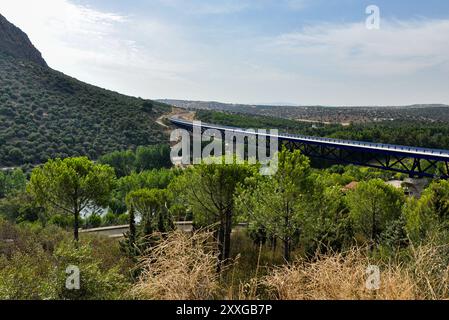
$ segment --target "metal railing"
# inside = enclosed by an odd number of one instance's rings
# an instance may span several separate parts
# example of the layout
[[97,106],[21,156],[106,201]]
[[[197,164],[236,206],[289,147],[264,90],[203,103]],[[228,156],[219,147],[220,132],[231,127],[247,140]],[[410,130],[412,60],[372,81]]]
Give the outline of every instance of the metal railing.
[[[421,155],[436,156],[449,159],[449,150],[445,150],[407,146],[396,145],[381,143],[377,143],[358,141],[329,138],[327,138],[295,134],[284,133],[280,133],[276,136],[280,139],[286,138],[293,140],[322,143],[330,145],[338,145],[352,147],[362,149],[369,149],[373,150],[384,151],[408,153],[412,155]],[[201,123],[201,128],[231,131],[235,133],[250,134],[246,131],[247,129],[222,125],[216,125],[205,123]],[[175,124],[179,124],[191,127],[193,127],[193,122],[172,118],[170,118],[170,121]],[[256,133],[256,135],[273,136],[272,134]]]

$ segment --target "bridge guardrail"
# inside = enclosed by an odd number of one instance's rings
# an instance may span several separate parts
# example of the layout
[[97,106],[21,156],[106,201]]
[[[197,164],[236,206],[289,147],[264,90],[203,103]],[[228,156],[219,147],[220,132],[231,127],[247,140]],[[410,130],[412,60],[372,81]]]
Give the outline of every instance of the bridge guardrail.
[[[440,156],[449,159],[449,150],[435,149],[406,146],[387,144],[367,142],[362,141],[346,140],[322,137],[309,136],[286,133],[279,133],[278,136],[282,138],[283,137],[304,140],[309,142],[326,143],[332,143],[349,146],[356,146],[387,151],[413,153],[423,155]],[[235,132],[242,131],[246,131],[245,129],[221,125],[214,125],[206,123],[202,123],[202,128],[210,128],[220,130],[229,130]],[[177,123],[193,127],[193,123],[188,121],[171,118],[169,120],[173,123]]]

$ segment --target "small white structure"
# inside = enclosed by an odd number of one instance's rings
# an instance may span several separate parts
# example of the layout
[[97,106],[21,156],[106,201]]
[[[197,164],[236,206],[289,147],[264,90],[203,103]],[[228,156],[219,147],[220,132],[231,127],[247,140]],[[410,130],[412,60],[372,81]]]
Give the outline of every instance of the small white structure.
[[407,196],[413,197],[420,198],[422,193],[427,185],[428,185],[428,179],[423,178],[419,179],[407,178],[402,181],[403,180],[391,180],[386,183],[396,188],[400,189],[402,188]]

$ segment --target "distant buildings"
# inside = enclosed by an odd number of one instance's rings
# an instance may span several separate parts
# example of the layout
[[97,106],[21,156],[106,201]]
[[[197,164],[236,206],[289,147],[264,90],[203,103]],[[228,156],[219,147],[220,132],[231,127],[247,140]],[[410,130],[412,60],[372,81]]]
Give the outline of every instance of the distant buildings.
[[428,183],[428,179],[417,179],[407,178],[402,181],[403,180],[391,180],[386,183],[396,188],[401,188],[403,189],[405,194],[410,197],[420,198],[424,190]]
[[[391,180],[386,182],[387,184],[392,186],[398,189],[403,189],[406,196],[420,198],[425,188],[428,184],[429,180],[424,178],[418,179],[407,178],[403,180]],[[359,182],[353,181],[342,188],[342,191],[345,192],[355,190]]]

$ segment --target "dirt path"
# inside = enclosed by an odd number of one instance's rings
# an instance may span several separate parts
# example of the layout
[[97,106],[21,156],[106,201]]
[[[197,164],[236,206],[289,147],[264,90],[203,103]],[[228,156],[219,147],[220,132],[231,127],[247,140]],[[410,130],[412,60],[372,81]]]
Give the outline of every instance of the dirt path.
[[157,119],[156,122],[158,124],[166,128],[168,128],[168,127],[164,122],[163,124],[163,120],[167,117],[167,115],[163,115]]
[[174,117],[185,120],[192,121],[196,118],[195,117],[196,113],[194,111],[190,111],[174,107],[173,106],[172,111],[168,116],[169,117]]
[[195,117],[195,112],[193,111],[189,111],[182,109],[174,107],[173,107],[171,112],[163,115],[159,117],[156,121],[158,124],[166,128],[169,128],[169,126],[163,122],[167,119],[173,117],[190,121],[193,121]]
[[174,117],[186,120],[193,121],[195,117],[195,112],[173,107],[170,113],[163,114],[163,115],[156,119],[156,123],[163,127],[166,134],[170,135],[170,131],[174,128],[169,125],[167,119]]

